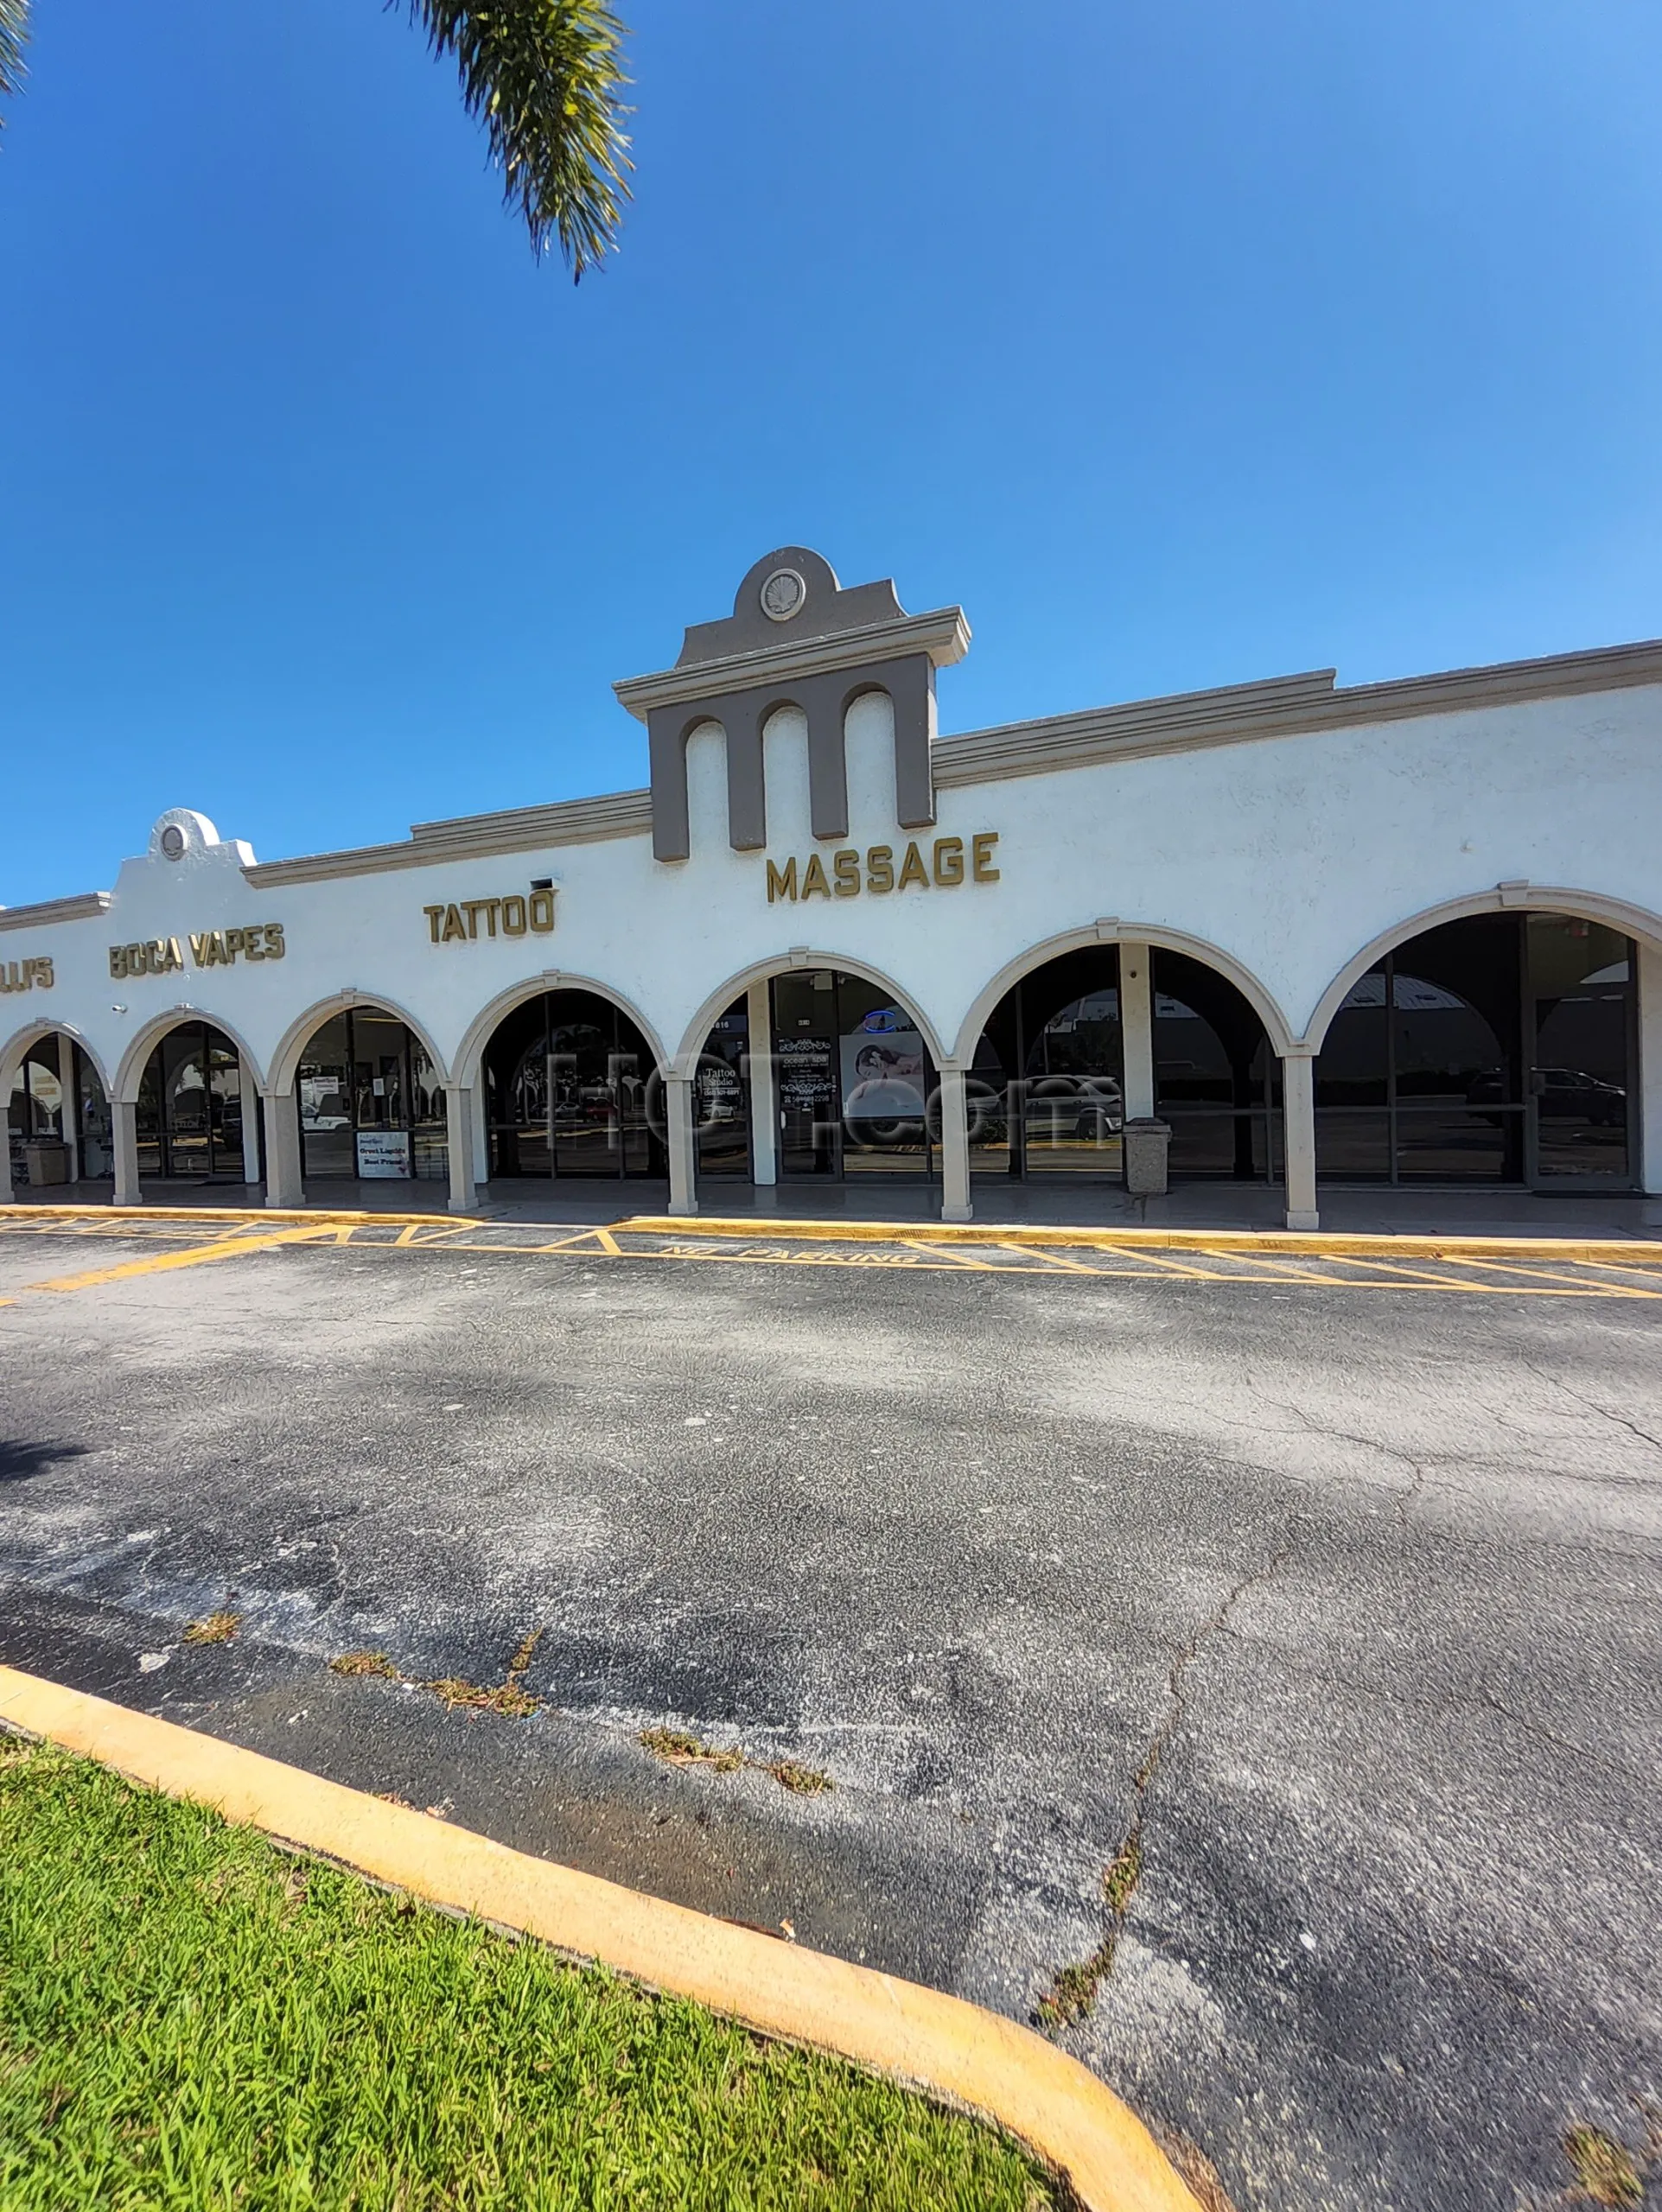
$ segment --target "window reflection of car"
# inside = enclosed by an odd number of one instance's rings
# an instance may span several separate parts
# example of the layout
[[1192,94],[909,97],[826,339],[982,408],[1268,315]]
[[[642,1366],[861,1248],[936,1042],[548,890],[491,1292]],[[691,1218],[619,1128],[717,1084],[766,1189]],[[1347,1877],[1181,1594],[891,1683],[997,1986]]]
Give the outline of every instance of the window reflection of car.
[[1122,1131],[1124,1120],[1123,1089],[1118,1079],[1111,1076],[1060,1073],[1029,1079],[1026,1088],[1026,1116],[1029,1128],[1048,1128],[1053,1141],[1068,1131],[1075,1139],[1098,1142]]
[[349,1102],[344,1092],[336,1088],[317,1093],[304,1112],[303,1117],[306,1128],[315,1132],[348,1128],[351,1122]]
[[1595,1127],[1616,1127],[1626,1123],[1627,1096],[1624,1089],[1580,1070],[1550,1068],[1535,1071],[1542,1111],[1584,1119]]
[[[1555,1117],[1579,1118],[1595,1127],[1624,1127],[1627,1117],[1626,1090],[1583,1071],[1556,1067],[1534,1070],[1532,1087],[1540,1110]],[[1489,1070],[1480,1073],[1468,1085],[1466,1095],[1468,1105],[1485,1107],[1506,1104],[1506,1084],[1503,1071]],[[1482,1118],[1499,1127],[1504,1116],[1497,1113],[1486,1113]]]

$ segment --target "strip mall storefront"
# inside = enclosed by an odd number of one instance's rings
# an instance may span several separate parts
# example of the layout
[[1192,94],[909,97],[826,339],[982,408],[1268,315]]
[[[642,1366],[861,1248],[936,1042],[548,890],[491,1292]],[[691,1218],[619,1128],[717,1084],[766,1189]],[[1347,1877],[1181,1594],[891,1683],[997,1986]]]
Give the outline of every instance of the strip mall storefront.
[[910,1181],[936,1192],[944,1218],[997,1217],[1012,1181],[1066,1185],[1083,1221],[1124,1177],[1128,1122],[1168,1128],[1171,1179],[1254,1182],[1279,1190],[1289,1224],[1315,1225],[1324,1184],[1633,1193],[1662,1185],[1662,645],[1646,644],[1351,689],[1325,671],[939,737],[935,683],[970,643],[960,609],[906,615],[888,582],[844,588],[818,555],[786,547],[751,569],[728,617],[690,627],[673,667],[615,687],[649,734],[649,789],[417,826],[402,843],[266,863],[189,809],[165,813],[111,889],[0,912],[0,1096],[10,1100],[4,1192],[104,1180],[124,1205],[190,1184],[260,1185],[271,1205],[348,1193],[357,1181],[411,1181],[460,1211],[542,1179],[664,1183],[675,1211],[732,1205],[737,1186]]

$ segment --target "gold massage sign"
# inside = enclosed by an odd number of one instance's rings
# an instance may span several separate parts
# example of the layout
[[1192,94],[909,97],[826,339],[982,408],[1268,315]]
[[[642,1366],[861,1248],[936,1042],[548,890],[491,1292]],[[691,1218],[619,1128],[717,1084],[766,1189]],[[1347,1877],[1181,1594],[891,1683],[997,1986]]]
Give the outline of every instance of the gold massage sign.
[[900,859],[891,846],[874,846],[864,852],[848,847],[831,855],[830,875],[819,853],[811,855],[800,873],[794,855],[781,868],[770,858],[767,863],[767,901],[806,899],[814,896],[849,898],[863,893],[882,894],[917,887],[955,887],[967,880],[980,883],[998,881],[1001,871],[991,863],[999,833],[985,831],[966,841],[958,836],[939,836],[923,849],[916,840],[908,842]]

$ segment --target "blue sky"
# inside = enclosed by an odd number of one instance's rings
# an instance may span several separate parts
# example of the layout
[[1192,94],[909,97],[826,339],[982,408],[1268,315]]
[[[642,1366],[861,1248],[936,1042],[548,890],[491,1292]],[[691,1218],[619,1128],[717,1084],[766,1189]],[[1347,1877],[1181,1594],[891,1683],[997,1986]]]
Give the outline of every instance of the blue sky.
[[378,0],[40,0],[32,78],[0,153],[0,902],[105,887],[165,805],[194,804],[267,857],[400,836],[410,822],[641,783],[645,747],[609,683],[672,660],[684,623],[725,613],[739,575],[775,543],[814,543],[849,582],[892,573],[908,607],[962,602],[977,642],[940,686],[944,730],[1333,664],[1347,682],[1614,642],[1662,632],[1662,140],[1654,125],[1662,21],[1652,0],[1410,0],[1370,10],[1321,0],[628,0],[639,177],[621,256],[582,288],[530,257],[443,67]]

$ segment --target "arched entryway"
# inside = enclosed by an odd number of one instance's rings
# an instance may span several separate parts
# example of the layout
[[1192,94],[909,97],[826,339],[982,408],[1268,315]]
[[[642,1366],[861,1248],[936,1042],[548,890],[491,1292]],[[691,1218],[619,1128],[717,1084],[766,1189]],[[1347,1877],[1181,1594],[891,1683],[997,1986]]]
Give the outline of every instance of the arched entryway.
[[260,1179],[260,1138],[258,1095],[235,1039],[212,1023],[194,1019],[175,1024],[156,1041],[140,1074],[135,1101],[137,1171],[140,1179],[192,1184],[258,1182]]
[[654,1053],[639,1027],[618,1004],[598,993],[580,988],[557,988],[541,992],[513,1006],[498,1022],[483,1050],[482,1077],[491,1179],[661,1178],[665,1174],[663,1104]]
[[374,1003],[353,1003],[328,1016],[313,1030],[299,1053],[293,1080],[303,1181],[444,1181],[448,1174],[447,1110],[443,1085],[425,1044],[400,1016]]
[[1170,1128],[1169,1173],[1173,1178],[1277,1181],[1281,1174],[1279,1066],[1258,1012],[1233,982],[1197,957],[1161,946],[1098,944],[1064,950],[1019,976],[994,1007],[977,1043],[965,1087],[971,1174],[1027,1180],[1081,1178],[1118,1181],[1123,1174],[1123,1128],[1127,1115],[1156,1116]]
[[1542,1190],[1631,1190],[1639,1183],[1637,946],[1610,924],[1561,912],[1506,911],[1462,916],[1407,938],[1353,980],[1328,1026],[1315,1069],[1317,1177],[1333,1183],[1529,1185]]
[[113,1174],[112,1118],[106,1086],[93,1058],[74,1038],[62,1031],[45,1033],[31,1039],[13,1064],[6,1103],[7,1149],[13,1187],[38,1190],[109,1179]]
[[734,996],[704,1035],[691,1076],[692,1128],[698,1177],[774,1185],[870,1181],[937,1182],[940,1173],[939,1087],[933,1044],[916,1016],[888,982],[835,962],[798,964],[755,979]]
[[1022,976],[1000,999],[977,1042],[965,1086],[971,1174],[1025,1179],[1083,1175],[1118,1179],[1122,1173],[1124,1076],[1118,947],[1103,944],[1061,954]]

